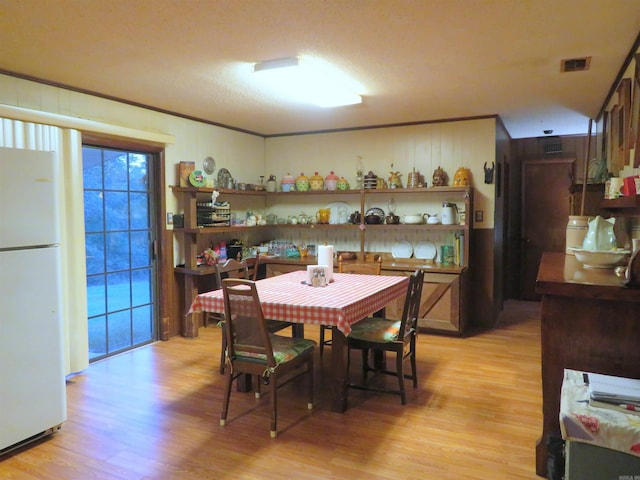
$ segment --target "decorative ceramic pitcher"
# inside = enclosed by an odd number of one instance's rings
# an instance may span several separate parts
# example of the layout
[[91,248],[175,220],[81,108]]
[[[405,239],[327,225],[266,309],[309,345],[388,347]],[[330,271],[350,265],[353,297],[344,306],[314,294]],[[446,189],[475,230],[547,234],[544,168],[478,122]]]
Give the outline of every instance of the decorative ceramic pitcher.
[[617,248],[617,243],[614,231],[615,218],[604,219],[598,215],[594,219],[590,220],[587,233],[583,242],[583,249],[593,251],[608,251]]

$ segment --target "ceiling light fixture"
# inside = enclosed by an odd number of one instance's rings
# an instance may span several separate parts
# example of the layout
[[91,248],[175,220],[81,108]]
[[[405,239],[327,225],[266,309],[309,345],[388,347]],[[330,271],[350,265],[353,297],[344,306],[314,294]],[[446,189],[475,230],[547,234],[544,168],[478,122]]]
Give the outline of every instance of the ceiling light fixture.
[[312,103],[322,107],[334,107],[362,103],[362,97],[350,90],[338,81],[321,70],[316,68],[312,64],[297,57],[289,57],[261,62],[254,64],[254,72],[259,74],[265,81],[270,83],[273,88],[285,92],[288,96],[300,101]]

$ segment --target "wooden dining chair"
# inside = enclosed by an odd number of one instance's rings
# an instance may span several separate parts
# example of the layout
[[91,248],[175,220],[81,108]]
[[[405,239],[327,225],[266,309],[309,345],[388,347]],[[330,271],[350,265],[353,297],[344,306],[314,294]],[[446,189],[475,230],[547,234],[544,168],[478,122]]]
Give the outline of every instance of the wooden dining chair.
[[[224,263],[215,265],[216,285],[221,289],[222,281],[226,278],[245,279],[255,281],[257,278],[259,263],[259,258],[257,255],[251,267],[246,260],[227,259]],[[292,325],[292,323],[283,321],[273,320],[267,320],[267,326],[268,330],[273,333],[284,329]],[[225,363],[225,351],[227,347],[226,337],[222,334],[219,372],[224,375]],[[208,320],[213,320],[220,326],[224,325],[225,314],[210,312],[205,317],[205,327]]]
[[[361,263],[345,262],[340,254],[338,258],[338,273],[363,274],[380,275],[382,271],[382,256],[378,256],[374,263]],[[327,325],[320,325],[320,356],[323,357],[324,347],[332,345],[332,338],[326,338],[326,333],[331,331],[332,327]]]
[[[362,350],[362,383],[358,384],[349,382],[349,388],[354,388],[378,391],[400,395],[402,405],[406,404],[406,394],[404,384],[404,378],[413,380],[413,387],[417,388],[416,349],[417,323],[420,307],[424,276],[424,272],[420,268],[411,275],[401,319],[397,320],[375,317],[369,317],[352,325],[352,331],[347,337],[348,352],[346,365],[350,364],[351,351],[357,349]],[[382,367],[378,368],[369,366],[369,351],[392,352],[396,354],[395,365],[395,370],[388,370],[384,361]],[[388,389],[371,385],[367,378],[370,371],[391,375],[397,377],[398,389]],[[404,374],[404,363],[405,359],[410,359],[411,369],[411,375]]]
[[[230,367],[226,369],[227,375],[220,424],[226,425],[232,383],[234,379],[243,374],[259,377],[258,381],[265,385],[270,385],[271,421],[270,435],[274,439],[277,435],[277,391],[279,387],[304,374],[308,374],[308,409],[313,409],[313,358],[315,342],[309,339],[279,336],[269,332],[254,281],[239,279],[224,279],[222,283],[225,312],[224,333],[227,340],[226,360]],[[256,396],[260,398],[257,390]]]

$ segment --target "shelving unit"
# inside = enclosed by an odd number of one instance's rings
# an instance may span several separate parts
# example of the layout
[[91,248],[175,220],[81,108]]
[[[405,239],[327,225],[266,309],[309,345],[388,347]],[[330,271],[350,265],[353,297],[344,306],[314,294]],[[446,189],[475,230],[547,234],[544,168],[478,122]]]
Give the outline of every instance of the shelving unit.
[[[197,227],[197,204],[204,197],[213,193],[213,188],[200,188],[171,186],[172,191],[182,197],[184,212],[184,228],[174,228],[174,235],[183,235],[184,244],[185,266],[176,267],[175,272],[183,276],[185,293],[184,304],[187,309],[198,292],[198,279],[213,273],[213,268],[197,267],[198,240],[204,236],[210,235],[264,232],[265,236],[293,229],[321,230],[330,236],[332,232],[350,232],[359,240],[360,258],[365,258],[368,237],[374,239],[397,232],[435,234],[450,233],[464,236],[461,254],[462,265],[441,265],[437,263],[429,265],[429,291],[437,284],[447,284],[449,289],[442,302],[447,304],[436,309],[441,311],[440,318],[422,321],[425,328],[456,334],[463,334],[465,311],[465,288],[470,257],[471,229],[468,220],[464,225],[398,224],[280,224],[256,226],[239,226]],[[408,202],[428,202],[434,206],[446,201],[462,205],[468,219],[473,209],[473,189],[469,187],[432,187],[428,188],[383,189],[333,191],[277,192],[218,189],[219,198],[226,200],[237,198],[254,201],[257,209],[278,210],[278,207],[295,200],[296,205],[300,204],[316,206],[332,198],[357,204],[364,220],[364,214],[369,207],[393,197],[398,205]],[[188,337],[197,336],[197,323],[192,321],[184,329],[183,334]],[[407,261],[405,271],[410,271],[419,263]],[[390,273],[403,271],[402,266],[390,266]],[[276,269],[289,268],[285,265],[278,265]],[[290,268],[302,268],[301,264]]]

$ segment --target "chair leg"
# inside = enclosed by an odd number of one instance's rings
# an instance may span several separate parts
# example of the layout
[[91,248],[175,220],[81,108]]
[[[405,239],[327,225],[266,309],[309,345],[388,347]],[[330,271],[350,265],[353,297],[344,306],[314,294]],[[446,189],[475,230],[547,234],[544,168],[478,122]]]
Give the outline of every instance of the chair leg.
[[220,425],[223,426],[227,423],[226,422],[228,411],[230,397],[232,384],[233,379],[231,369],[229,369],[227,376],[224,393],[223,402],[223,406],[220,421]]
[[227,345],[226,336],[224,333],[224,329],[223,331],[221,346],[220,361],[219,372],[221,375],[224,374],[225,370],[226,353]]
[[367,381],[368,371],[372,369],[369,366],[369,349],[365,348],[363,348],[362,350],[361,348],[362,358],[362,371],[363,383]]
[[271,390],[270,394],[272,411],[271,412],[271,423],[270,438],[277,438],[277,390],[278,386],[277,375],[272,374],[270,378]]
[[307,364],[308,374],[308,403],[307,407],[309,410],[313,409],[313,398],[314,392],[313,394],[314,384],[314,370],[313,357],[310,358]]
[[415,350],[412,350],[410,354],[410,358],[412,375],[413,384],[413,388],[417,388],[418,385],[417,376],[416,359]]
[[399,389],[401,400],[401,404],[404,405],[406,404],[406,396],[404,384],[403,357],[403,353],[404,352],[400,351],[396,353],[396,370]]

